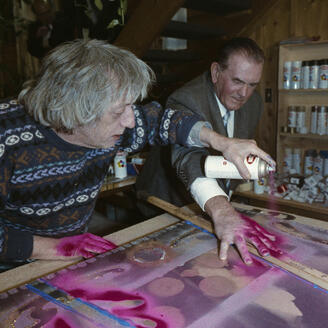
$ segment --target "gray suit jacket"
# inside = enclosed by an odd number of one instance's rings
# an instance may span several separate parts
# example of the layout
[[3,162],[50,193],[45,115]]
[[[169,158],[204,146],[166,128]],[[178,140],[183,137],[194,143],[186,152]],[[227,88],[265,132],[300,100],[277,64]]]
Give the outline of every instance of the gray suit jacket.
[[[193,202],[188,190],[193,181],[198,177],[204,176],[203,169],[203,161],[208,154],[219,154],[219,153],[209,149],[194,147],[188,148],[177,145],[165,147],[152,147],[143,169],[137,180],[136,187],[137,191],[143,190],[154,196],[161,198],[178,206],[182,206],[187,204]],[[224,127],[222,118],[214,94],[214,88],[209,71],[201,75],[174,92],[168,99],[166,107],[178,110],[187,110],[201,115],[204,121],[210,122],[214,130],[223,135],[227,135]],[[254,137],[257,125],[263,110],[263,104],[261,98],[255,91],[246,104],[235,112],[234,125],[234,137],[238,138],[249,139]],[[155,215],[156,211],[147,211],[143,206],[139,206],[144,215],[148,217]],[[240,181],[236,180],[231,180],[231,187],[232,191]],[[218,179],[218,183],[225,192],[225,181]]]

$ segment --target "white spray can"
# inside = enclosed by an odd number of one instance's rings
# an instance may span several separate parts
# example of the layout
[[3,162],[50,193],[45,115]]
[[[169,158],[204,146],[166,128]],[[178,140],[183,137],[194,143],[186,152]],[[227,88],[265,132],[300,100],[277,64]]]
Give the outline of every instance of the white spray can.
[[115,177],[118,178],[125,178],[127,175],[127,163],[126,158],[127,154],[125,152],[121,151],[117,152],[115,157],[114,158],[114,167]]
[[[222,156],[208,156],[205,160],[205,164],[204,169],[206,177],[214,178],[231,179],[243,179],[239,173],[238,169],[233,163],[228,161]],[[274,171],[274,169],[268,164],[257,156],[249,155],[244,162],[251,175],[251,180],[257,180],[264,177],[268,175],[270,171]]]

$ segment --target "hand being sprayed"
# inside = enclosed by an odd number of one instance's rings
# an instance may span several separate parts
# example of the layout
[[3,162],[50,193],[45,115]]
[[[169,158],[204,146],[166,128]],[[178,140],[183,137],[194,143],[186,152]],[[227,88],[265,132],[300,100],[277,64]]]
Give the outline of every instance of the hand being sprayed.
[[253,220],[245,216],[241,215],[233,208],[225,197],[219,196],[210,199],[205,206],[206,212],[209,213],[213,220],[215,232],[217,236],[221,241],[220,248],[220,260],[226,260],[229,246],[235,244],[239,252],[241,257],[246,264],[252,264],[253,261],[247,247],[247,242],[255,246],[258,251],[262,256],[273,255],[281,255],[282,253],[276,245],[276,237],[258,224]]

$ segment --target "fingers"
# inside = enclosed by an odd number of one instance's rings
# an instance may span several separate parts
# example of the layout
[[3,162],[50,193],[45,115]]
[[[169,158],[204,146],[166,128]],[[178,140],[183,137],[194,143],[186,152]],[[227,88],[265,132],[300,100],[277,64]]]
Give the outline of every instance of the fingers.
[[113,243],[107,240],[106,239],[96,235],[89,233],[87,233],[88,237],[89,237],[94,240],[98,241],[111,246],[112,248],[116,248],[116,245]]
[[267,231],[266,229],[261,226],[257,224],[254,225],[256,230],[271,240],[274,241],[276,240],[276,236]]
[[251,242],[256,248],[262,257],[263,256],[268,256],[270,253],[268,249],[265,244],[261,241],[261,239],[256,236],[251,236],[253,237],[249,238]]
[[241,176],[246,180],[250,179],[251,177],[250,173],[245,164],[243,160],[237,160],[236,159],[235,164]]
[[246,242],[244,236],[240,235],[237,235],[235,238],[235,243],[238,250],[242,259],[245,263],[245,264],[249,265],[253,263],[253,261],[248,250]]
[[232,242],[231,237],[225,236],[225,237],[223,236],[221,240],[220,246],[219,259],[223,261],[227,259],[227,257],[229,246]]
[[85,251],[91,252],[99,254],[106,252],[109,250],[108,246],[104,246],[104,245],[98,243],[98,244],[93,243],[89,242],[85,242],[87,243],[84,243],[82,249]]
[[262,159],[269,164],[272,168],[276,168],[276,162],[272,159],[270,155],[265,152],[261,149],[257,147],[255,147],[252,153],[252,154],[257,156]]

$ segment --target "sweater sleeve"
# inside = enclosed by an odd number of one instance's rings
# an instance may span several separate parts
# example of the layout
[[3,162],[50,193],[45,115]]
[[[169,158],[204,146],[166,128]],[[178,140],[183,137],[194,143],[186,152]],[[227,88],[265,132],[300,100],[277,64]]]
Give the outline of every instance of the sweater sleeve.
[[4,215],[5,208],[6,210],[9,191],[10,172],[12,171],[12,166],[8,157],[9,157],[6,151],[6,142],[0,138],[0,260],[6,261],[23,260],[29,258],[32,253],[33,245],[33,237],[31,233],[26,232],[13,228],[8,220],[7,221]]
[[33,238],[32,234],[13,229],[5,225],[0,223],[0,260],[10,261],[25,260],[31,256],[33,248]]
[[201,120],[200,116],[186,111],[176,111],[169,108],[164,110],[160,104],[156,102],[152,102],[143,106],[137,106],[134,108],[135,118],[135,127],[131,129],[126,129],[121,146],[128,152],[141,150],[147,143],[151,145],[166,145],[173,144],[188,145],[188,138],[194,125]]

